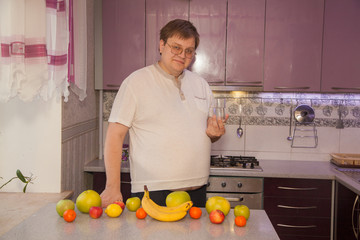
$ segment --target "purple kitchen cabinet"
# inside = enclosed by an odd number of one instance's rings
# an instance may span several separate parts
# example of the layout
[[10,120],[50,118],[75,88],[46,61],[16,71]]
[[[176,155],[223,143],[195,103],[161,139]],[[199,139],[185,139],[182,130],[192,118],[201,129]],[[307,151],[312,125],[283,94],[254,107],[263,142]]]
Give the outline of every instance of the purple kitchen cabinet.
[[200,44],[196,51],[196,56],[195,60],[190,68],[192,71],[198,73],[212,85],[224,85],[225,79],[225,58],[226,36],[226,0],[192,0],[190,3],[190,16],[189,20],[195,25],[200,35]]
[[102,13],[103,45],[103,88],[106,90],[114,90],[118,89],[124,79],[131,73],[136,70],[145,66],[145,0],[120,1],[118,0],[103,0],[102,5],[103,15]]
[[265,4],[265,0],[228,0],[228,23],[227,30],[226,69],[226,85],[259,86],[263,86],[263,63],[264,41]]
[[325,9],[323,55],[323,57],[321,91],[326,92],[360,92],[360,0],[326,0]]
[[324,6],[324,0],[267,0],[266,7],[265,44],[264,67],[264,91],[296,91],[307,92],[320,91],[322,42]]
[[189,1],[181,0],[174,1],[164,0],[146,0],[146,65],[150,65],[156,62],[160,59],[159,48],[159,44],[160,38],[159,36],[161,28],[168,22],[176,18],[188,20],[189,5]]

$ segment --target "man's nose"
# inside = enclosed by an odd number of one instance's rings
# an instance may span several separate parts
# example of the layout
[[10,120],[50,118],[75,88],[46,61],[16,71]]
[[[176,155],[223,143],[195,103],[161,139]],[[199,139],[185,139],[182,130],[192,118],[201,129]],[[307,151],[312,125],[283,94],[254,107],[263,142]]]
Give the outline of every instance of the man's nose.
[[185,50],[181,50],[183,51],[179,54],[180,57],[185,58]]

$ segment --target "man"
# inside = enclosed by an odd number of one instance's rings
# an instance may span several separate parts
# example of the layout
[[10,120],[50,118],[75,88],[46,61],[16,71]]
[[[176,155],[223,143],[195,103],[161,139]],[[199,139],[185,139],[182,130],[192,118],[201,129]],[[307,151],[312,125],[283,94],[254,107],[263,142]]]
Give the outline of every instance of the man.
[[107,180],[105,189],[101,195],[104,207],[117,200],[123,200],[120,188],[120,171],[123,140],[129,130],[130,140],[130,172],[132,188],[132,196],[142,197],[145,185],[149,188],[151,198],[160,205],[164,205],[167,194],[175,190],[184,190],[189,193],[195,206],[204,206],[206,199],[206,186],[209,174],[211,143],[219,139],[225,132],[224,121],[207,115],[213,98],[208,83],[198,75],[187,70],[194,58],[196,49],[199,44],[199,35],[195,27],[188,21],[177,19],[170,22],[161,29],[159,47],[161,58],[159,62],[136,71],[124,80],[115,99],[110,117],[105,144],[105,164]]

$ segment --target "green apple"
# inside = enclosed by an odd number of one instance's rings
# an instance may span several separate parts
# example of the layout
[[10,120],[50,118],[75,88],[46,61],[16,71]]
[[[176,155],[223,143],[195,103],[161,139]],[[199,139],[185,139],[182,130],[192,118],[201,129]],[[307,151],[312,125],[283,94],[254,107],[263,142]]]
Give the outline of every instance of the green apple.
[[234,213],[235,217],[240,216],[244,216],[247,221],[250,215],[250,211],[249,208],[245,205],[236,205],[234,209]]
[[70,209],[74,210],[75,208],[75,204],[72,200],[68,199],[64,199],[59,201],[58,202],[56,205],[56,210],[58,214],[62,217],[63,217],[64,212],[69,209]]
[[191,201],[191,198],[189,194],[185,191],[174,191],[167,195],[166,200],[166,206],[169,207],[175,207],[180,205],[183,203],[188,202],[186,201]]
[[128,198],[126,201],[126,208],[130,211],[134,212],[139,208],[140,208],[141,203],[140,198],[136,197],[131,197],[133,198]]

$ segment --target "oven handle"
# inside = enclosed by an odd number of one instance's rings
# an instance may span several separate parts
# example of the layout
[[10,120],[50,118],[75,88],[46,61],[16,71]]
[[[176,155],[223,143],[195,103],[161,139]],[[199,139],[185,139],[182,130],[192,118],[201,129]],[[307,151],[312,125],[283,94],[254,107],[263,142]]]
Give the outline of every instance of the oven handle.
[[244,200],[244,198],[242,197],[237,198],[233,197],[226,197],[224,198],[231,202],[240,202]]

